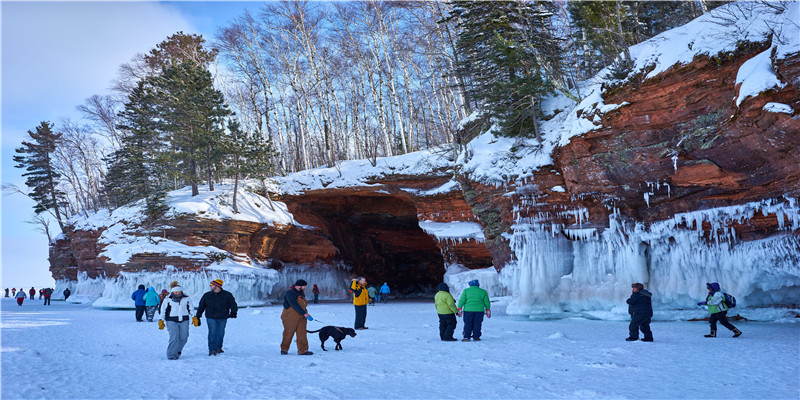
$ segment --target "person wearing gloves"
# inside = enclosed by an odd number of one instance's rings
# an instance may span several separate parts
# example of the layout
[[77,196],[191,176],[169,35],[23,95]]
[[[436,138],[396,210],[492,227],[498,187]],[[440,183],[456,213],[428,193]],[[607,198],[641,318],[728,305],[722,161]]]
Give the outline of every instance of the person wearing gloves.
[[206,314],[206,318],[208,329],[208,340],[209,356],[214,356],[224,353],[222,348],[224,336],[228,318],[237,318],[238,306],[233,295],[222,288],[224,282],[220,279],[216,279],[210,282],[210,291],[205,293],[199,302],[197,313],[197,319],[202,318],[204,311]]
[[721,291],[720,286],[716,281],[712,283],[706,283],[706,286],[709,291],[706,300],[696,304],[707,306],[710,314],[709,322],[710,324],[710,333],[703,336],[708,337],[716,337],[717,328],[716,325],[717,321],[734,333],[733,337],[735,338],[740,336],[743,333],[730,323],[727,319],[727,314],[728,308],[724,302],[724,296]]
[[137,290],[132,293],[131,298],[135,304],[135,317],[137,322],[142,322],[142,316],[144,315],[146,307],[144,302],[143,297],[146,292],[144,284],[139,284]]
[[162,318],[158,322],[160,331],[164,329],[166,319],[166,326],[170,336],[167,351],[167,358],[170,360],[177,360],[181,354],[183,348],[188,341],[189,331],[189,320],[196,327],[200,327],[200,320],[193,315],[193,309],[190,298],[185,294],[180,286],[178,285],[172,287],[172,293],[162,302],[159,312]]
[[281,348],[281,354],[286,356],[290,347],[293,336],[297,336],[296,341],[298,355],[313,355],[313,352],[307,350],[309,347],[307,337],[307,322],[313,321],[307,310],[307,302],[304,291],[307,286],[307,281],[300,279],[284,293],[283,310],[281,317],[282,323],[284,328],[282,337]]
[[148,322],[153,322],[153,319],[160,302],[160,298],[154,287],[150,286],[147,290],[147,292],[143,295],[143,299],[145,304],[145,315]]
[[439,319],[439,330],[440,340],[445,341],[458,341],[452,336],[457,325],[456,313],[458,312],[453,296],[449,292],[449,286],[445,283],[440,283],[438,286],[438,291],[435,296],[434,301]]
[[475,341],[480,341],[482,324],[484,315],[488,318],[491,318],[490,303],[487,291],[479,287],[479,281],[476,279],[469,282],[469,287],[462,292],[458,304],[458,315],[463,317],[464,321],[463,336],[462,341],[467,342],[471,339]]
[[629,306],[629,313],[631,316],[631,321],[629,325],[629,335],[626,341],[634,341],[638,340],[639,334],[639,329],[644,335],[642,341],[649,342],[653,341],[652,332],[649,325],[653,314],[651,299],[652,295],[649,291],[645,290],[643,284],[639,283],[632,283],[632,295],[626,301]]
[[367,313],[367,305],[369,301],[368,292],[366,288],[367,282],[364,277],[360,277],[352,281],[350,290],[353,295],[353,302],[355,309],[355,318],[354,329],[359,330],[368,329],[365,324]]

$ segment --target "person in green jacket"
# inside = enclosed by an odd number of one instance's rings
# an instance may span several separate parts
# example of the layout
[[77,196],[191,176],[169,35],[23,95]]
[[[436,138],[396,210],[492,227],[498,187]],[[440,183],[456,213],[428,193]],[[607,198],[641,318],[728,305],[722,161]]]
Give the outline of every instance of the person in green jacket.
[[449,286],[445,283],[440,283],[438,286],[438,291],[434,298],[435,306],[439,319],[439,329],[440,339],[443,341],[458,341],[452,336],[457,325],[456,313],[458,312],[453,296],[449,292]]
[[488,318],[491,318],[490,303],[487,291],[478,287],[480,282],[476,279],[469,282],[469,287],[462,292],[458,304],[458,315],[463,316],[464,322],[463,337],[462,341],[467,342],[471,339],[475,341],[480,341],[482,324],[484,315]]

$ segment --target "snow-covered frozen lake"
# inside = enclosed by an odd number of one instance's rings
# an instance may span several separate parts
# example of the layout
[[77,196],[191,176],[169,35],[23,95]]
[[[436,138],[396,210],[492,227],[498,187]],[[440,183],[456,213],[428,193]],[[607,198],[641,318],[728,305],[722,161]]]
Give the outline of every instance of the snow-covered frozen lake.
[[[205,322],[200,328],[191,327],[189,341],[180,360],[168,361],[165,355],[168,334],[153,323],[136,323],[133,310],[100,310],[56,300],[47,308],[39,300],[29,301],[19,308],[11,297],[1,299],[2,308],[2,398],[82,399],[91,398],[276,398],[384,398],[707,398],[747,398],[800,399],[800,322],[734,322],[745,334],[734,340],[724,328],[715,340],[702,337],[708,330],[707,322],[653,322],[655,343],[625,342],[628,322],[573,319],[534,321],[504,315],[502,306],[495,306],[494,317],[484,322],[483,342],[441,342],[438,337],[438,320],[431,302],[398,302],[368,307],[367,329],[343,341],[343,351],[333,351],[333,342],[327,341],[328,352],[321,351],[316,333],[308,336],[313,356],[296,356],[294,344],[286,357],[278,353],[281,336],[280,306],[241,309],[236,320],[229,320],[223,355],[210,358],[207,354]],[[352,326],[354,311],[349,303],[329,303],[309,306],[312,316],[331,325]],[[323,325],[312,321],[309,329],[317,329]],[[463,324],[459,318],[458,338]]]

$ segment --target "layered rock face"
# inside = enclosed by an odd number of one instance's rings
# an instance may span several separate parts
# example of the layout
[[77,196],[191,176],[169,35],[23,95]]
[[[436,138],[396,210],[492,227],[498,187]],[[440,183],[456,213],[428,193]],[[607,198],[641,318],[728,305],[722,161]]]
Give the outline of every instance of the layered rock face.
[[[638,280],[660,285],[677,301],[698,291],[672,287],[670,273],[688,263],[679,256],[693,251],[703,254],[693,262],[701,264],[720,257],[739,257],[737,251],[757,254],[746,244],[778,238],[767,246],[786,253],[783,258],[766,262],[789,263],[800,254],[800,229],[786,229],[795,222],[785,212],[798,208],[792,201],[800,195],[800,55],[776,61],[773,67],[786,86],[744,100],[738,107],[732,100],[737,96],[736,73],[743,62],[766,49],[753,44],[723,61],[703,56],[688,65],[673,68],[652,79],[607,90],[604,102],[628,105],[599,116],[602,126],[555,149],[552,164],[519,181],[513,177],[503,186],[479,182],[446,168],[419,175],[385,175],[359,187],[318,189],[279,196],[299,225],[279,225],[188,217],[164,222],[168,227],[157,235],[191,246],[213,246],[229,253],[231,258],[281,270],[284,266],[344,265],[352,277],[364,275],[373,283],[387,282],[401,294],[429,292],[442,280],[446,265],[459,264],[470,269],[494,267],[499,271],[511,267],[505,274],[512,292],[528,297],[525,302],[545,301],[555,291],[590,297],[606,285],[616,294],[630,290],[621,280]],[[150,253],[135,254],[122,265],[101,256],[100,231],[67,230],[65,237],[55,242],[49,253],[54,278],[74,280],[81,270],[92,276],[114,277],[121,271],[158,270],[169,264],[181,270],[199,270],[218,261],[207,257],[189,258]],[[444,224],[454,222],[479,224],[483,236],[464,239],[422,230],[425,223]],[[792,113],[767,112],[763,109],[770,101],[791,106]],[[720,210],[724,218],[691,214],[699,210]],[[613,264],[634,265],[628,273],[613,269]],[[580,272],[580,265],[595,268],[591,273]],[[604,281],[606,275],[618,275],[619,281]],[[439,192],[454,178],[459,184]],[[683,234],[700,231],[701,240]],[[697,275],[711,278],[721,270]]]

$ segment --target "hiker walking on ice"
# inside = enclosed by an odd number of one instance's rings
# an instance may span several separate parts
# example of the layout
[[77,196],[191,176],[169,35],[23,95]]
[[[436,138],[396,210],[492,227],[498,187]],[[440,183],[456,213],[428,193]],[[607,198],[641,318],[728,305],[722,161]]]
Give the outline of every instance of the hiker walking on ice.
[[220,279],[216,279],[210,282],[210,291],[205,293],[201,298],[198,305],[197,314],[198,319],[202,318],[204,311],[206,314],[206,318],[208,330],[208,342],[209,356],[214,356],[224,353],[222,349],[226,326],[228,318],[237,318],[238,306],[233,295],[222,288],[224,282]]
[[16,292],[15,297],[18,305],[21,306],[26,298],[27,296],[23,290],[20,290]]
[[653,314],[651,299],[652,295],[649,291],[645,290],[643,284],[639,283],[632,283],[632,295],[626,301],[628,305],[628,311],[631,316],[631,321],[629,325],[629,335],[625,341],[636,341],[639,337],[639,329],[644,335],[642,341],[649,342],[653,341],[652,332],[649,325]]
[[151,286],[143,296],[143,300],[145,304],[145,315],[148,322],[153,322],[154,316],[156,312],[160,302],[160,298],[154,287]]
[[162,303],[159,312],[162,318],[158,322],[160,331],[166,326],[169,333],[169,341],[166,354],[169,360],[177,360],[180,356],[183,349],[188,340],[189,332],[189,320],[196,327],[200,326],[200,322],[198,318],[194,316],[193,309],[190,298],[184,293],[182,287],[177,285],[171,288],[172,292]]
[[45,288],[44,291],[44,305],[51,305],[51,298],[53,291],[53,289],[51,288]]
[[142,322],[142,317],[145,312],[146,307],[145,302],[143,298],[145,293],[146,293],[144,284],[139,284],[137,290],[132,293],[131,298],[135,304],[135,317],[137,322]]
[[440,283],[438,286],[438,291],[435,296],[434,301],[439,320],[439,330],[440,340],[445,341],[458,341],[453,336],[457,323],[456,314],[458,311],[453,297],[449,292],[449,286],[445,283]]
[[71,292],[69,288],[67,288],[63,291],[64,297],[65,302],[69,297],[71,294]]
[[287,355],[293,338],[296,334],[296,343],[298,355],[314,355],[309,349],[307,337],[307,323],[314,320],[307,311],[307,301],[304,292],[307,286],[307,281],[300,279],[284,293],[283,308],[281,319],[283,326],[283,331],[280,351],[282,355]]
[[710,333],[703,336],[708,337],[716,337],[717,329],[717,321],[734,333],[733,337],[735,338],[740,336],[743,333],[730,323],[727,319],[727,315],[728,307],[725,303],[724,295],[721,290],[720,285],[716,282],[711,283],[706,283],[706,286],[709,291],[706,300],[698,303],[698,305],[704,305],[708,306],[708,312],[711,314],[709,319],[710,329]]
[[378,297],[378,302],[386,303],[390,294],[390,289],[387,282],[384,282],[384,283],[379,290]]

